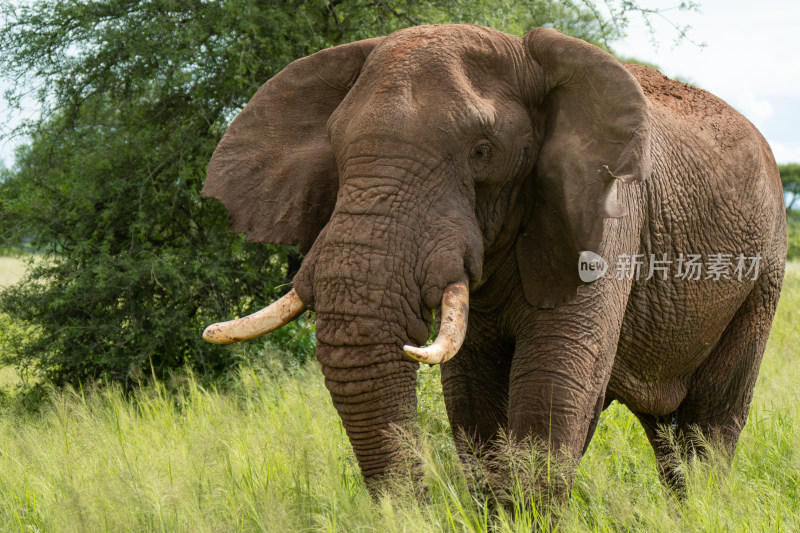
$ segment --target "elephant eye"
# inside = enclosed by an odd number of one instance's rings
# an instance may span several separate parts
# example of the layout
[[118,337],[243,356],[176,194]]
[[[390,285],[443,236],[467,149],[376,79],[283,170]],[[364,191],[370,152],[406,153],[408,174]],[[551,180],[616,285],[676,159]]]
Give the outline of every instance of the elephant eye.
[[475,174],[475,179],[480,179],[484,178],[489,169],[493,154],[493,148],[490,142],[483,140],[474,146],[470,155],[470,164]]
[[487,161],[491,158],[492,149],[491,144],[485,141],[480,143],[473,148],[472,155],[472,159],[476,162]]
[[493,157],[493,146],[489,141],[484,139],[477,143],[472,149],[470,155],[470,165],[474,174],[474,178],[479,181],[487,178],[487,173],[490,173],[490,169]]

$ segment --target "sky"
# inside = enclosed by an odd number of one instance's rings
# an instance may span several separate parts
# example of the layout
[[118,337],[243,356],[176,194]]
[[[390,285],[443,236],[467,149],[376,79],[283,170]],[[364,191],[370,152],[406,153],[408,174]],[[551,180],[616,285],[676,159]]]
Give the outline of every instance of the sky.
[[[665,75],[685,79],[725,100],[756,125],[769,143],[778,163],[800,162],[800,30],[800,3],[796,0],[763,0],[759,2],[735,0],[701,0],[701,13],[666,12],[668,17],[681,25],[692,25],[687,36],[696,43],[704,43],[704,47],[685,41],[674,47],[675,30],[666,22],[655,20],[657,48],[650,43],[650,35],[643,23],[632,18],[626,40],[611,45],[618,54],[634,57],[656,64]],[[670,5],[670,0],[659,2],[639,2],[647,7]]]
[[[656,46],[651,41],[651,35],[642,22],[632,16],[627,38],[612,45],[616,52],[658,65],[664,74],[686,80],[717,95],[734,107],[758,127],[769,143],[778,163],[800,162],[800,21],[800,3],[796,0],[762,0],[757,4],[751,0],[701,0],[701,11],[687,13],[676,10],[666,11],[667,18],[680,25],[690,25],[689,38],[694,42],[684,41],[676,46],[673,39],[678,35],[671,25],[658,17],[654,19]],[[0,159],[9,167],[13,161],[13,149],[22,139],[0,140]],[[0,97],[0,131],[6,132],[20,118],[9,111]],[[679,4],[680,0],[640,1],[640,6],[661,8]],[[35,106],[29,105],[23,113],[25,117],[35,116]],[[0,94],[7,88],[0,79]]]

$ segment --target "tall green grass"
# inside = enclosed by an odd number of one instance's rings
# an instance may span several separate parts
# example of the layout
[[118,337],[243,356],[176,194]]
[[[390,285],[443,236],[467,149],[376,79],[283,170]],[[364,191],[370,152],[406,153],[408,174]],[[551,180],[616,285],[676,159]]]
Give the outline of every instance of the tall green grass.
[[[471,496],[454,450],[442,403],[437,369],[424,368],[420,375],[419,438],[405,446],[422,461],[427,491],[422,498],[415,496],[415,488],[399,481],[397,491],[374,502],[365,490],[348,442],[316,366],[288,370],[276,356],[265,353],[263,362],[242,369],[218,388],[209,388],[189,374],[127,394],[115,387],[55,392],[36,413],[19,407],[12,396],[0,401],[0,531],[389,531],[393,532],[486,531],[530,531],[532,524],[543,521],[523,498],[518,498],[519,513],[494,512],[486,502]],[[623,407],[613,403],[606,411],[586,456],[579,466],[570,503],[556,528],[568,531],[800,531],[800,332],[800,262],[789,265],[786,282],[756,391],[751,413],[730,468],[712,453],[711,462],[689,465],[687,500],[680,504],[659,484],[652,452],[636,419]]]

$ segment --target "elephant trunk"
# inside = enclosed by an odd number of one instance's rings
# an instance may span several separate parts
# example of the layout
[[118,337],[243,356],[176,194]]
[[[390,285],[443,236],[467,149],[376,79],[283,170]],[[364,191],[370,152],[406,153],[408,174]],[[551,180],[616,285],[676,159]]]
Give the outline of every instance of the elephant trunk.
[[[373,491],[379,488],[382,480],[397,458],[399,444],[396,433],[398,429],[411,430],[416,416],[416,373],[419,363],[402,358],[402,350],[396,345],[379,345],[355,347],[335,347],[319,342],[317,351],[327,387],[344,426],[367,486]],[[353,366],[358,361],[368,358],[383,360],[367,367]],[[370,354],[361,354],[364,350]]]
[[[347,160],[335,212],[311,249],[293,283],[302,302],[317,313],[317,354],[334,404],[339,413],[366,481],[371,488],[390,469],[399,449],[394,434],[398,426],[412,430],[416,416],[416,358],[425,362],[442,362],[457,352],[466,327],[468,280],[479,279],[482,244],[478,232],[463,229],[472,227],[452,194],[443,195],[431,188],[437,181],[447,181],[448,175],[430,175],[412,161],[406,170],[397,158],[388,163],[366,156]],[[431,309],[439,306],[444,298],[451,303],[443,308],[443,331],[448,331],[431,350],[414,348],[424,345],[430,334]],[[430,192],[413,198],[401,184],[411,179]]]
[[[334,239],[329,240],[316,257],[312,256],[307,268],[313,268],[314,306],[316,312],[317,354],[333,403],[339,414],[368,487],[374,492],[380,487],[382,478],[391,468],[399,450],[396,435],[397,429],[412,430],[416,416],[416,374],[419,364],[403,352],[403,345],[423,343],[428,335],[429,312],[422,309],[419,293],[409,289],[410,284],[393,282],[403,270],[400,258],[391,256],[367,244],[343,243]],[[302,268],[294,283],[304,295],[305,272]]]

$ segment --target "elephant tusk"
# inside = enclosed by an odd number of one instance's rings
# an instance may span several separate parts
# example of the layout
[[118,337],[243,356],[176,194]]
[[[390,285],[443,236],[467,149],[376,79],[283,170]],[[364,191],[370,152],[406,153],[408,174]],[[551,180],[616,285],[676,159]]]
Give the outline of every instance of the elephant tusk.
[[227,344],[252,339],[275,330],[287,324],[298,317],[306,308],[293,288],[291,291],[265,308],[245,317],[225,322],[213,324],[206,328],[202,336],[205,341],[217,344]]
[[421,348],[408,345],[404,346],[405,353],[416,360],[428,364],[440,364],[449,360],[457,353],[465,339],[469,307],[469,293],[466,280],[449,284],[445,289],[442,296],[440,329],[436,339],[431,345]]

